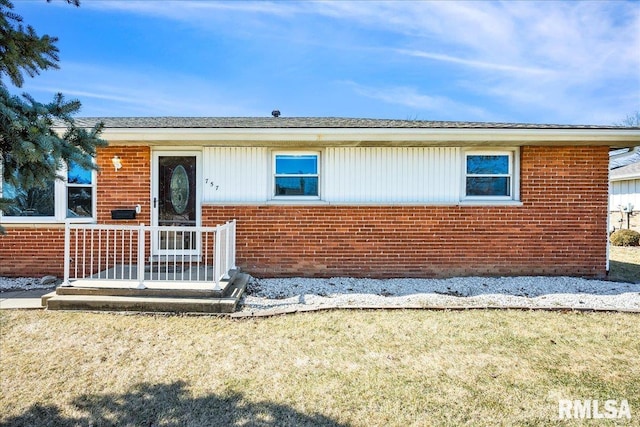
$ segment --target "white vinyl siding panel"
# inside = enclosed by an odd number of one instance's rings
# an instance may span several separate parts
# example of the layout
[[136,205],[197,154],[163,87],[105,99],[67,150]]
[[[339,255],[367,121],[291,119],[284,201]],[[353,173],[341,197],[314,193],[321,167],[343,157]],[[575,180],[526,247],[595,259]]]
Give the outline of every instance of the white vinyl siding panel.
[[460,200],[460,182],[461,176],[460,149],[436,147],[421,148],[415,147],[408,148],[382,147],[351,148],[334,147],[324,150],[324,184],[323,201],[342,203],[455,203]]
[[[450,147],[328,147],[320,153],[321,200],[330,203],[417,203],[454,204],[459,202],[463,176],[460,148]],[[205,147],[203,154],[203,202],[218,203],[234,202],[261,203],[272,200],[272,150],[262,147]]]
[[616,181],[611,182],[610,209],[612,211],[618,211],[620,206],[626,207],[630,202],[633,206],[634,211],[640,210],[640,179]]
[[270,162],[268,149],[263,147],[205,147],[203,162],[203,202],[263,202],[269,199],[269,182],[270,177],[269,168]]

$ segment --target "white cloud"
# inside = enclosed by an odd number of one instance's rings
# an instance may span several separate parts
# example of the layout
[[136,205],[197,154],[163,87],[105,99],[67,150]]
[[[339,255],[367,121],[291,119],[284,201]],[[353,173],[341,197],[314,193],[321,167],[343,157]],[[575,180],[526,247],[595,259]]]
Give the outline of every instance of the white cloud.
[[[300,12],[301,8],[296,2],[242,1],[233,1],[229,2],[221,1],[140,1],[128,0],[126,1],[109,1],[87,2],[86,6],[94,9],[119,11],[144,15],[161,17],[169,19],[182,21],[199,26],[203,24],[215,22],[224,22],[228,13],[242,14],[245,18],[251,15],[269,15],[287,17],[291,17]],[[233,26],[234,22],[226,22]]]
[[[281,37],[292,34],[285,43],[321,43],[324,47],[382,52],[381,62],[397,59],[414,60],[408,67],[419,68],[431,63],[447,65],[450,88],[442,87],[438,96],[425,95],[428,90],[401,81],[402,75],[393,76],[395,80],[376,88],[373,83],[346,75],[344,79],[359,82],[348,86],[358,95],[385,102],[432,111],[439,108],[447,108],[477,117],[488,114],[488,107],[474,107],[447,94],[465,89],[484,105],[499,103],[520,115],[533,114],[547,121],[576,122],[589,120],[604,123],[613,115],[623,116],[640,105],[640,10],[638,2],[525,2],[453,2],[449,1],[393,2],[330,1],[308,2],[176,2],[118,1],[114,2],[85,2],[82,7],[110,9],[177,20],[203,31],[223,31],[233,33],[262,30],[259,37]],[[317,27],[333,28],[341,25],[341,31],[332,36],[329,30],[318,38]]]
[[[170,73],[160,70],[133,70],[123,67],[119,69],[108,67],[66,62],[62,73],[54,75],[44,74],[37,79],[27,81],[22,90],[30,93],[35,92],[45,96],[60,92],[66,96],[78,98],[84,106],[81,115],[90,116],[110,116],[116,114],[126,116],[174,115],[213,116],[246,115],[252,114],[250,104],[244,104],[242,97],[228,95],[224,89],[217,87],[210,82],[191,75]],[[148,75],[153,75],[154,79],[149,79]]]
[[[205,22],[226,22],[232,28],[242,28],[242,20],[254,20],[255,16],[279,16],[287,19],[286,26],[292,28],[305,17],[313,16],[348,23],[357,31],[380,31],[405,38],[401,39],[388,39],[389,47],[399,52],[429,55],[433,59],[456,61],[462,65],[495,67],[504,70],[559,70],[587,67],[599,69],[614,59],[619,66],[610,72],[638,71],[640,67],[640,9],[635,3],[613,2],[453,2],[448,1],[398,2],[363,2],[333,1],[305,2],[239,2],[167,1],[159,2],[137,1],[88,3],[89,7],[120,10],[135,13],[159,16],[200,26]],[[234,13],[234,20],[229,20],[225,13]]]
[[553,73],[553,71],[546,69],[523,66],[485,62],[486,61],[472,60],[446,55],[420,51],[399,49],[395,52],[406,55],[439,61],[452,63],[475,68],[485,69],[493,71],[513,72],[537,75],[549,75]]
[[432,118],[452,120],[455,117],[471,117],[475,120],[487,120],[488,114],[484,109],[458,102],[444,96],[428,95],[419,92],[418,88],[412,87],[397,86],[383,87],[376,87],[368,86],[349,81],[340,82],[349,87],[358,94],[367,98],[380,100],[388,103],[400,105],[411,108],[411,111],[426,111],[432,114]]
[[456,88],[465,87],[475,94],[509,105],[516,111],[547,115],[547,121],[608,123],[621,107],[633,112],[640,104],[640,8],[637,3],[615,2],[437,2],[427,3],[375,4],[365,9],[354,3],[331,2],[341,19],[352,19],[369,28],[378,27],[404,35],[404,47],[393,49],[397,53],[456,66],[460,72],[451,72],[451,84]]

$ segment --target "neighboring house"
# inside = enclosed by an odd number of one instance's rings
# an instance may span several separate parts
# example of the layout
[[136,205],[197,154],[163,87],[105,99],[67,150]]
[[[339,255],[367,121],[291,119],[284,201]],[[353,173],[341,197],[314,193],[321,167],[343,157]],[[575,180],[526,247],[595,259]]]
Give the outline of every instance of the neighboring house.
[[[104,138],[110,143],[97,154],[98,174],[70,168],[68,182],[52,182],[48,190],[26,192],[4,186],[4,195],[23,195],[18,208],[0,218],[9,234],[0,237],[0,275],[62,274],[64,221],[106,224],[196,225],[209,226],[237,219],[237,266],[258,277],[279,276],[439,277],[465,275],[550,275],[605,276],[607,265],[607,213],[609,149],[640,145],[640,128],[321,118],[279,118],[105,118]],[[112,209],[140,207],[136,219],[112,219]],[[78,119],[89,127],[100,119]]]
[[625,228],[635,229],[640,232],[640,147],[635,147],[634,149],[611,153],[610,162],[610,199],[609,203],[610,219],[610,230]]

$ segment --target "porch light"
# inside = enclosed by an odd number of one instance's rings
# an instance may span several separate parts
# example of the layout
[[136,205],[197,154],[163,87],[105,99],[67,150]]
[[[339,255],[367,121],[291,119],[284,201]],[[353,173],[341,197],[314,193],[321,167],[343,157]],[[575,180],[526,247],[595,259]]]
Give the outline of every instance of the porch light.
[[118,156],[114,156],[111,160],[113,165],[115,169],[115,171],[117,171],[122,168],[122,164],[121,160]]

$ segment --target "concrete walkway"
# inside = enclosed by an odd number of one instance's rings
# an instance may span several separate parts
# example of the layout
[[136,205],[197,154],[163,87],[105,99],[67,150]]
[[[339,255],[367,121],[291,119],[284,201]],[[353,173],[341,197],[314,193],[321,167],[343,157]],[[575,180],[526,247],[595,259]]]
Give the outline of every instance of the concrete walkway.
[[0,292],[0,309],[44,309],[41,302],[41,298],[42,296],[55,290],[53,287],[48,289],[22,290],[16,291]]

